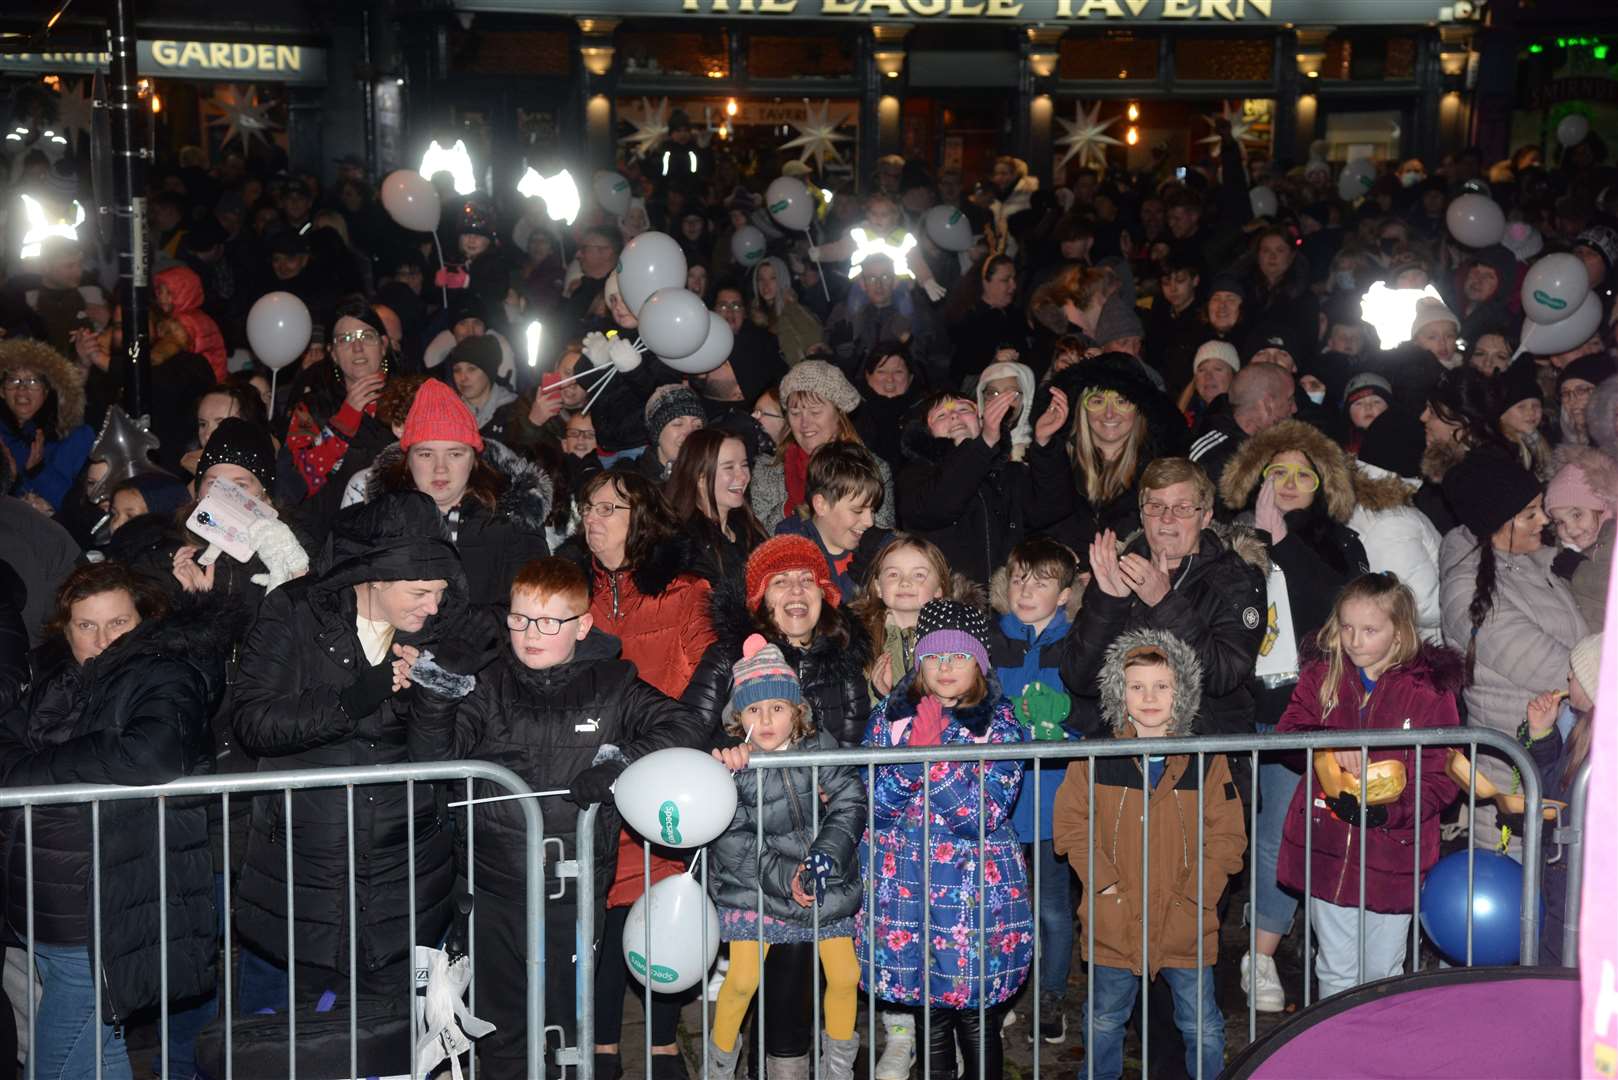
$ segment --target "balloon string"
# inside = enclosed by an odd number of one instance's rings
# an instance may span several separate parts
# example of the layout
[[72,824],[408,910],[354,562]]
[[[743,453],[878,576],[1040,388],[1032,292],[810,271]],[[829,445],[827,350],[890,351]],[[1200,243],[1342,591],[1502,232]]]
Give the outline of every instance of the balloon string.
[[583,408],[582,412],[588,415],[595,402],[601,395],[607,385],[618,372],[617,368],[613,367],[595,388]]
[[[436,228],[431,234],[433,238],[435,248],[439,261],[439,266],[440,274],[446,267],[445,261]],[[440,280],[440,285],[442,298],[444,306],[447,310],[448,306],[447,286]]]
[[270,398],[270,410],[273,415],[275,409],[276,391],[277,383],[278,369],[272,369],[271,391]]
[[456,801],[446,804],[450,808],[532,798],[551,797],[569,794],[569,789],[555,789],[555,790],[521,793]]
[[603,374],[605,370],[616,370],[614,369],[600,369],[590,368],[563,379],[550,383],[546,388],[547,391],[555,389],[594,374]]
[[[817,275],[822,286],[824,296],[829,305],[831,300],[824,270],[819,258],[813,260],[817,269]],[[804,231],[812,246],[814,245],[814,236],[807,227]]]

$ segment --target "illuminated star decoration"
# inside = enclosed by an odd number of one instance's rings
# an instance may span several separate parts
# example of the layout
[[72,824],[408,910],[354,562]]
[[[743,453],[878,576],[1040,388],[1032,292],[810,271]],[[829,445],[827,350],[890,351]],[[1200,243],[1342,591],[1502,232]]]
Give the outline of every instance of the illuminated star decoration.
[[446,149],[435,140],[431,141],[423,156],[419,172],[424,178],[431,180],[439,171],[450,174],[455,191],[462,196],[476,192],[477,187],[469,153],[463,141],[458,139],[452,147]]
[[781,146],[780,151],[801,150],[798,160],[803,163],[813,156],[817,173],[823,171],[825,158],[829,157],[834,161],[843,161],[842,157],[835,145],[835,140],[849,140],[852,136],[836,131],[842,118],[834,121],[829,118],[830,103],[828,98],[817,109],[805,99],[806,111],[804,122],[792,121],[792,126],[799,131],[798,135]]
[[901,243],[895,244],[880,236],[870,237],[863,228],[857,227],[850,230],[849,236],[856,246],[850,258],[850,278],[857,277],[866,258],[875,255],[888,257],[892,262],[896,278],[914,277],[908,261],[909,252],[918,245],[915,235],[906,231]]
[[1208,144],[1217,148],[1220,142],[1220,137],[1215,123],[1222,118],[1229,123],[1232,138],[1240,145],[1244,143],[1259,143],[1263,141],[1251,132],[1252,124],[1244,118],[1240,107],[1233,109],[1228,102],[1222,102],[1220,115],[1204,114],[1203,119],[1215,131],[1211,135],[1198,140],[1199,144]]
[[56,100],[58,120],[55,129],[58,133],[65,134],[71,143],[76,133],[81,131],[92,138],[93,106],[83,80],[75,81],[71,90],[64,79]]
[[204,102],[204,109],[215,117],[207,122],[209,126],[227,125],[227,130],[221,142],[222,146],[236,138],[246,151],[254,137],[259,138],[269,145],[268,133],[278,127],[270,119],[268,114],[274,103],[261,101],[255,87],[230,85],[227,90]]
[[641,108],[641,118],[624,117],[635,129],[632,134],[620,138],[618,142],[628,145],[636,156],[643,156],[655,148],[669,133],[669,99],[665,96],[654,109],[648,99],[642,97]]
[[1410,289],[1389,289],[1381,281],[1373,283],[1361,301],[1361,318],[1375,329],[1382,351],[1390,350],[1410,339],[1412,326],[1417,305],[1425,298],[1442,301],[1433,285],[1429,284],[1422,290]]
[[53,222],[49,219],[43,206],[29,194],[23,193],[20,197],[23,205],[26,222],[26,229],[19,255],[24,259],[37,257],[41,253],[43,241],[54,236],[70,240],[78,240],[78,227],[86,220],[83,207],[75,200],[73,204],[73,219],[71,223],[65,220]]
[[552,177],[544,177],[530,166],[517,185],[517,192],[525,197],[538,197],[545,202],[547,214],[554,221],[561,221],[571,226],[577,217],[580,207],[580,199],[577,186],[565,168]]
[[1056,117],[1067,131],[1054,143],[1066,151],[1054,167],[1058,174],[1068,161],[1076,156],[1081,167],[1092,167],[1102,172],[1106,169],[1105,147],[1123,145],[1121,141],[1104,132],[1119,119],[1117,115],[1101,123],[1098,116],[1103,102],[1097,101],[1087,113],[1081,101],[1075,104],[1075,120],[1071,122],[1062,117]]

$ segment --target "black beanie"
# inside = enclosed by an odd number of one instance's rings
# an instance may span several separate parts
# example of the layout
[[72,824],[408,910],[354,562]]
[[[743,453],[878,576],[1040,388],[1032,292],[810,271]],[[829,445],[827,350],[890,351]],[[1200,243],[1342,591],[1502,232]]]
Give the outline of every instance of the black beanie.
[[1533,356],[1525,355],[1515,360],[1499,377],[1495,410],[1498,417],[1521,402],[1529,400],[1543,401],[1543,395],[1537,376],[1537,364]]
[[1528,506],[1542,491],[1541,482],[1512,456],[1494,448],[1481,448],[1471,452],[1447,472],[1442,482],[1443,492],[1461,524],[1467,527],[1481,543],[1487,543],[1494,533]]
[[1390,408],[1377,417],[1364,432],[1357,457],[1359,461],[1402,477],[1419,477],[1425,445],[1425,434],[1421,421],[1407,411],[1396,408]]
[[490,333],[470,336],[456,344],[448,356],[449,373],[453,377],[454,366],[459,363],[467,363],[477,367],[485,373],[491,383],[498,383],[502,357],[499,340]]
[[256,477],[268,493],[274,486],[276,452],[269,433],[252,422],[239,417],[227,417],[219,423],[209,439],[198,462],[195,475],[200,479],[212,465],[229,464],[246,469]]

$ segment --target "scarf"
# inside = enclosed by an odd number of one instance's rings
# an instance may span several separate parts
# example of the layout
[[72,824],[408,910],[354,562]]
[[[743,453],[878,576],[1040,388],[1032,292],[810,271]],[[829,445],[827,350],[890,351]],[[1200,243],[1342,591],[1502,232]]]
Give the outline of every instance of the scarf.
[[784,515],[790,518],[805,500],[805,496],[809,455],[798,444],[794,443],[787,446],[783,455],[784,472],[787,494]]

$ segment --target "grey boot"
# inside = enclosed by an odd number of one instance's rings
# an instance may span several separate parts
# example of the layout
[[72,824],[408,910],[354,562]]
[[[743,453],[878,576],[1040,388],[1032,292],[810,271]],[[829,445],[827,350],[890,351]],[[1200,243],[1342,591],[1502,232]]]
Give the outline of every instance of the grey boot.
[[745,1043],[738,1035],[732,1050],[727,1052],[719,1049],[714,1042],[710,1033],[707,1043],[707,1052],[708,1058],[706,1080],[733,1080]]
[[846,1040],[837,1040],[822,1032],[821,1065],[821,1075],[824,1080],[853,1080],[860,1042],[857,1029],[853,1036]]
[[767,1080],[810,1080],[812,1067],[811,1055],[806,1055],[795,1057],[779,1057],[771,1055],[766,1058]]

